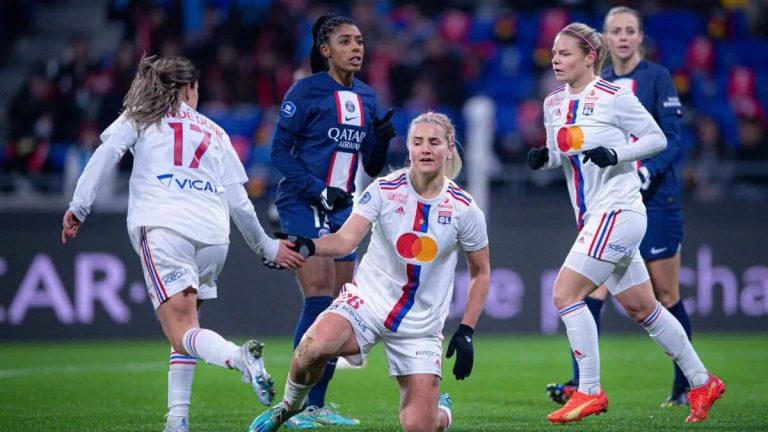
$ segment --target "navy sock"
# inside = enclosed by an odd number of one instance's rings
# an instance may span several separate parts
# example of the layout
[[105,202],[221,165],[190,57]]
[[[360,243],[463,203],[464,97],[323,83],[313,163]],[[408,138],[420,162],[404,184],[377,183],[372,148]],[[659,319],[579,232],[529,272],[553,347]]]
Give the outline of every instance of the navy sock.
[[[597,328],[599,335],[601,330],[601,313],[604,301],[590,297],[586,297],[585,300],[587,306],[594,318]],[[572,380],[575,385],[578,385],[579,379],[579,369],[578,364],[571,351],[572,368],[573,372]]]
[[[680,323],[685,331],[690,341],[691,339],[691,328],[690,319],[682,300],[681,300],[667,309]],[[676,388],[686,388],[690,387],[689,382],[677,364],[673,362],[674,368],[674,379],[673,386]]]
[[[333,297],[329,296],[319,296],[315,297],[307,297],[298,322],[294,334],[294,348],[298,345],[307,329],[313,324],[316,319],[333,301]],[[308,405],[322,407],[324,403],[325,394],[327,390],[328,384],[334,373],[336,364],[336,358],[328,362],[323,376],[317,384],[311,390],[308,397]]]

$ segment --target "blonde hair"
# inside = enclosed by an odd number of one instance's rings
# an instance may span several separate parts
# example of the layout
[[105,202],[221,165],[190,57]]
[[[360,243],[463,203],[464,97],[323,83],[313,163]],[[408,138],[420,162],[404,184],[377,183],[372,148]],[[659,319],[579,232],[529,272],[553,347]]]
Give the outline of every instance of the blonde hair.
[[585,24],[578,22],[570,24],[561,30],[557,35],[566,35],[571,37],[576,40],[578,45],[582,52],[586,55],[593,53],[595,57],[595,61],[593,65],[594,74],[599,75],[603,64],[607,55],[606,45],[602,36],[597,30]]
[[199,73],[190,60],[183,57],[174,57],[160,58],[156,56],[144,56],[140,61],[136,75],[123,101],[123,109],[128,118],[132,120],[138,129],[157,123],[166,113],[177,114],[181,104],[181,88],[188,84],[193,85],[199,80]]
[[458,143],[456,139],[455,127],[451,121],[445,114],[429,111],[419,115],[411,121],[408,130],[407,142],[410,143],[413,129],[417,123],[428,123],[436,125],[442,128],[445,132],[445,138],[451,152],[451,157],[448,161],[448,165],[445,169],[445,176],[452,180],[458,176],[462,168],[463,164],[457,148]]
[[[603,26],[603,31],[606,32],[608,31],[607,24],[610,17],[617,14],[628,14],[632,15],[636,18],[638,25],[638,31],[641,35],[644,34],[642,18],[638,11],[629,7],[623,6],[617,6],[609,10],[604,19]],[[645,56],[645,49],[641,43],[638,49],[641,58]]]

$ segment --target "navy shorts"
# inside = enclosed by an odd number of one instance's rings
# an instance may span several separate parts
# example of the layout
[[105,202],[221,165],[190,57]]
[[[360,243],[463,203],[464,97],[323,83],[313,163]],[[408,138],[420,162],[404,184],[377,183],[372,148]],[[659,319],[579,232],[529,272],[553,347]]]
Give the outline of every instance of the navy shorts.
[[677,254],[680,250],[683,237],[683,217],[681,209],[647,209],[647,230],[639,248],[642,258],[646,261],[650,261],[672,257]]
[[[304,201],[296,199],[292,200],[283,199],[277,205],[282,231],[288,233],[295,234],[312,239],[316,239],[338,231],[351,214],[353,208],[351,207],[333,212],[326,212],[325,209],[318,205],[311,205]],[[355,261],[357,257],[356,251],[344,257],[335,258],[335,262],[340,262]]]

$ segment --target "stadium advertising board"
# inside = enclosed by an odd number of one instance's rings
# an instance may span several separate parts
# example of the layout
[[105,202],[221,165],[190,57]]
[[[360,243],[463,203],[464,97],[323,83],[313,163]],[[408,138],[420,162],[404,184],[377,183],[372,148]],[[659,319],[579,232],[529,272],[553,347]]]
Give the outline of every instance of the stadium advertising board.
[[[0,215],[0,328],[1,340],[113,337],[161,337],[160,331],[144,285],[138,260],[127,238],[124,215],[95,214],[83,227],[78,238],[65,246],[60,244],[60,214],[14,213]],[[696,331],[764,331],[768,326],[768,256],[761,251],[768,223],[761,215],[768,214],[768,207],[687,207],[681,290]],[[521,332],[554,333],[563,329],[551,300],[552,283],[575,235],[568,207],[548,204],[494,210],[489,216],[492,267],[491,288],[481,325],[483,333]],[[219,281],[219,298],[203,307],[201,322],[215,327],[227,335],[291,335],[302,300],[291,272],[267,270],[247,247],[234,227],[229,257]],[[452,329],[460,319],[466,296],[468,276],[462,265],[457,273],[448,326]],[[608,331],[636,331],[636,326],[621,314],[615,302],[605,309],[604,328]],[[738,224],[731,223],[734,214],[740,215]]]

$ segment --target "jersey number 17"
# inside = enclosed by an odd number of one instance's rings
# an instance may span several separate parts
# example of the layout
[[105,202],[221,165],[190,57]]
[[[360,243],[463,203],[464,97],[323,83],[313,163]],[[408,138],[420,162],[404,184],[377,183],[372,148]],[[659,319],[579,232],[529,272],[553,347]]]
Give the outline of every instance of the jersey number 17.
[[[190,124],[190,130],[204,134],[202,140],[194,153],[193,159],[190,163],[189,168],[198,168],[201,159],[209,147],[211,136],[210,132],[202,129],[195,124]],[[183,123],[179,122],[167,123],[174,131],[174,166],[182,166],[183,141]]]

